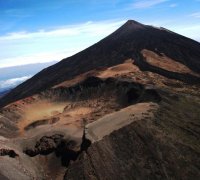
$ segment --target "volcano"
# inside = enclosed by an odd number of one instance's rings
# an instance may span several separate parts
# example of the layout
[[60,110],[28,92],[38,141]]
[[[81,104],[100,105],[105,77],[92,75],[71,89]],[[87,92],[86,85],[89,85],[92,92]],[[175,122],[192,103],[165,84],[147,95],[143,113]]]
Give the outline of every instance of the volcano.
[[[158,55],[160,57],[165,57],[183,65],[184,66],[194,72],[200,72],[200,44],[192,40],[182,36],[163,28],[155,28],[151,26],[144,25],[132,20],[128,20],[123,26],[107,37],[94,45],[79,53],[71,57],[64,59],[55,65],[45,69],[29,80],[19,86],[6,96],[0,101],[0,107],[14,101],[24,98],[44,90],[64,81],[74,78],[76,76],[89,71],[100,68],[109,67],[122,63],[128,59],[133,59],[137,66],[144,71],[149,71],[160,74],[166,77],[183,81],[189,83],[200,83],[200,79],[189,72],[189,70],[178,72],[179,66],[175,67],[178,71],[170,71],[172,70],[156,66],[148,62],[148,56]],[[145,52],[146,56],[143,56]]]
[[[142,24],[133,20],[128,20],[125,24],[110,35],[92,46],[43,70],[11,91],[0,99],[0,176],[10,179],[69,179],[199,179],[200,149],[199,143],[200,135],[200,91],[200,43],[171,31],[162,27],[156,27]],[[20,167],[17,164],[20,157]]]

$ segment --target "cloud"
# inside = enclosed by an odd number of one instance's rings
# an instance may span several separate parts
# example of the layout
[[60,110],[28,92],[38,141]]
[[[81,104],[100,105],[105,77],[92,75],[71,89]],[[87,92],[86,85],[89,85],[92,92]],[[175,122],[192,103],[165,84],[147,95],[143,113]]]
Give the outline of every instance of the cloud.
[[0,91],[2,91],[10,89],[15,87],[28,79],[32,77],[30,76],[26,76],[22,77],[16,78],[6,80],[4,81],[0,81]]
[[69,29],[61,28],[63,29],[58,29],[50,31],[40,30],[36,32],[25,32],[27,31],[15,32],[9,33],[5,36],[1,36],[0,39],[1,40],[15,40],[36,38],[43,37],[41,38],[52,36],[50,37],[55,36],[68,36],[80,34],[78,33],[80,32],[75,29]]
[[196,12],[189,15],[191,17],[200,18],[200,12]]
[[132,7],[135,9],[144,9],[149,8],[162,3],[169,1],[170,0],[138,0],[132,4]]
[[74,51],[78,51],[82,49],[72,49],[71,52],[69,48],[68,50],[64,51],[46,52],[33,54],[22,56],[15,57],[11,58],[6,58],[1,60],[3,61],[0,63],[0,68],[16,66],[24,65],[29,64],[42,63],[54,61],[58,61],[66,57],[70,56],[74,54]]
[[44,29],[33,32],[22,31],[20,32],[10,32],[3,36],[0,36],[0,45],[1,49],[0,60],[0,67],[4,67],[20,65],[41,62],[58,61],[62,59],[72,55],[84,49],[97,42],[103,38],[111,33],[123,24],[126,21],[116,20],[110,20],[106,21],[95,22],[89,21],[81,24],[77,24],[59,27],[54,27],[50,29]]
[[34,38],[43,38],[48,37],[53,38],[51,37],[70,36],[74,36],[82,34],[90,34],[95,35],[99,33],[102,34],[106,34],[112,30],[116,29],[120,25],[124,23],[124,21],[109,21],[95,22],[89,21],[87,22],[82,24],[72,25],[62,27],[58,27],[54,28],[51,30],[46,30],[42,29],[35,32],[28,32],[24,31],[18,32],[13,32],[9,33],[4,36],[0,36],[0,41],[7,40],[27,39]]

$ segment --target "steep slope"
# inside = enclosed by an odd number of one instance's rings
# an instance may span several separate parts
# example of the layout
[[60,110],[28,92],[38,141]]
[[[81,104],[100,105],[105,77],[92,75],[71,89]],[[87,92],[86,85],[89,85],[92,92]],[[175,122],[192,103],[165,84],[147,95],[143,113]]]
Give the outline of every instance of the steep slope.
[[79,53],[71,57],[64,59],[60,62],[50,67],[45,69],[29,80],[25,82],[13,90],[7,95],[0,100],[0,107],[14,101],[34,94],[51,87],[63,81],[71,79],[77,75],[84,73],[88,71],[104,67],[108,67],[119,64],[130,58],[133,59],[135,64],[141,68],[141,70],[150,71],[160,74],[169,78],[176,79],[189,83],[200,83],[200,79],[192,74],[173,72],[149,64],[145,59],[142,54],[141,51],[145,49],[154,52],[160,56],[165,56],[173,60],[181,63],[189,68],[194,72],[200,72],[200,44],[192,40],[162,28],[155,28],[151,26],[144,25],[132,20],[128,20],[123,26],[107,37],[94,45]]
[[200,151],[199,139],[200,137],[199,119],[200,113],[198,109],[200,106],[200,101],[193,101],[193,97],[174,94],[169,95],[165,94],[163,100],[160,104],[159,110],[155,114],[154,118],[147,116],[133,122],[129,125],[111,133],[109,136],[105,136],[102,140],[97,141],[90,146],[86,152],[82,153],[80,158],[76,162],[72,162],[68,168],[65,175],[65,179],[71,179],[75,180],[84,179],[103,180],[122,179],[126,180],[141,179],[143,180],[148,179],[152,180],[163,179],[182,179],[186,180],[193,179],[199,179],[200,175],[200,157],[199,159]]

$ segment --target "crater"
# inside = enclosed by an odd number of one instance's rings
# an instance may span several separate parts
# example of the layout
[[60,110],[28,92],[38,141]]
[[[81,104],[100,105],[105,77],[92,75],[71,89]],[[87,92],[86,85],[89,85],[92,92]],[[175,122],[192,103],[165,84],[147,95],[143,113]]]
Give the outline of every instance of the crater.
[[[157,89],[150,89],[139,83],[133,81],[126,78],[115,78],[117,77],[102,78],[94,76],[91,76],[69,87],[63,86],[59,86],[55,88],[51,88],[38,94],[32,99],[36,100],[29,102],[18,102],[18,105],[12,113],[16,113],[17,115],[15,120],[19,135],[22,136],[27,135],[26,133],[31,136],[34,135],[33,129],[40,127],[40,131],[42,132],[42,128],[50,128],[54,129],[62,127],[63,128],[69,128],[75,131],[82,127],[82,119],[87,119],[87,123],[91,123],[106,115],[120,110],[134,104],[145,102],[158,102],[162,100]],[[13,104],[11,108],[14,108]],[[41,126],[46,125],[43,127]]]
[[37,127],[43,125],[49,124],[53,124],[59,121],[59,118],[58,117],[54,117],[50,119],[46,119],[34,121],[34,122],[28,125],[24,128],[26,131]]

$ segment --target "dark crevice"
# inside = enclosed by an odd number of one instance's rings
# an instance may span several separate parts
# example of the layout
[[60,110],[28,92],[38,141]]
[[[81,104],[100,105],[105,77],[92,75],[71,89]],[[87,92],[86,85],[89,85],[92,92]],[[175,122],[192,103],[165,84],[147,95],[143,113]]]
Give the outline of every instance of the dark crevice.
[[60,144],[59,144],[55,150],[55,152],[56,156],[61,158],[61,162],[63,166],[68,166],[71,160],[74,161],[78,158],[79,155],[79,151],[76,151],[72,149],[70,149],[70,146],[73,146],[73,141],[71,141],[67,142],[66,140],[62,140]]
[[18,156],[19,156],[14,150],[6,149],[0,149],[0,156],[10,156],[8,157],[14,158]]
[[84,129],[83,130],[83,136],[82,137],[81,150],[79,151],[84,152],[82,151],[87,151],[87,150],[90,146],[91,145],[91,141],[90,140],[86,138],[86,121],[87,120],[83,119],[83,125]]
[[131,89],[127,91],[126,96],[127,96],[127,100],[128,104],[132,104],[137,103],[141,95],[141,91],[138,90],[134,88],[131,88]]
[[154,89],[145,89],[144,93],[143,93],[141,101],[146,102],[156,102],[157,103],[161,101],[162,99],[159,93]]

